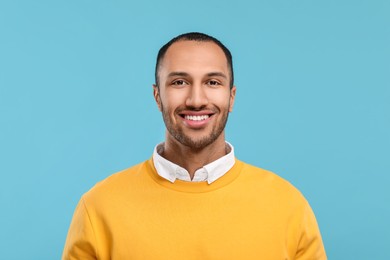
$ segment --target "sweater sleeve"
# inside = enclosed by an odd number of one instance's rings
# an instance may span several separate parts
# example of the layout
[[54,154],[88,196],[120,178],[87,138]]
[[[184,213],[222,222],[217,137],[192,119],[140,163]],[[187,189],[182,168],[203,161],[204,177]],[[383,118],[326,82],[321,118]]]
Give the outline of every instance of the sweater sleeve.
[[306,260],[310,259],[317,260],[326,260],[327,258],[324,247],[319,228],[314,214],[309,204],[307,202],[303,214],[301,226],[301,234],[299,242],[295,259],[298,260]]
[[65,244],[63,253],[62,258],[63,260],[82,259],[97,259],[97,252],[95,235],[85,203],[82,197],[77,206],[70,226]]

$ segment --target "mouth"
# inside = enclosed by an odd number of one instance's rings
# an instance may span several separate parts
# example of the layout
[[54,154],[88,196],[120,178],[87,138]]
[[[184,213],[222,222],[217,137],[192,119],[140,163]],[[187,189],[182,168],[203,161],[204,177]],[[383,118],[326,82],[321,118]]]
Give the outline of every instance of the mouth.
[[183,118],[184,122],[188,127],[193,128],[200,128],[206,126],[211,119],[211,118],[214,114],[214,112],[210,111],[186,111],[179,114],[180,117]]
[[182,117],[187,120],[194,121],[202,121],[207,119],[212,115],[207,114],[205,115],[183,115]]

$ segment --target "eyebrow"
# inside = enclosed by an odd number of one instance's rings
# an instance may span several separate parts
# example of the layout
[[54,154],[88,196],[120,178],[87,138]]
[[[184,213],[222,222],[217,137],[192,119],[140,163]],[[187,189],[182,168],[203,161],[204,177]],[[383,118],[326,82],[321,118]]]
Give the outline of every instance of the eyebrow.
[[[221,77],[227,79],[228,79],[226,75],[224,73],[220,72],[211,72],[206,74],[208,75],[206,76],[211,77]],[[190,76],[189,74],[185,72],[180,72],[180,71],[178,72],[172,72],[168,74],[168,77],[173,77],[177,76],[184,77]]]
[[212,73],[208,73],[207,76],[211,77],[215,77],[215,76],[219,77],[223,77],[223,78],[227,79],[227,77],[224,73],[220,72],[210,72]]
[[189,74],[185,72],[172,72],[168,74],[168,77],[173,77],[177,76],[184,77],[189,76]]

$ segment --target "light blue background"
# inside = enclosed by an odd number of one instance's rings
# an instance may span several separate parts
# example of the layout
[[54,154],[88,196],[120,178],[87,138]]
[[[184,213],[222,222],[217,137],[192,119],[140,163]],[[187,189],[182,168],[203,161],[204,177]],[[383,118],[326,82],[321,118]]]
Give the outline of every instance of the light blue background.
[[201,31],[217,37],[231,49],[234,58],[237,92],[235,111],[230,115],[226,138],[235,145],[237,157],[245,161],[276,172],[299,188],[311,204],[317,215],[329,259],[390,259],[390,47],[390,1],[297,1],[126,1],[33,1],[1,0],[0,6],[0,259],[59,259],[74,209],[81,195],[98,181],[113,173],[149,158],[155,145],[164,139],[164,125],[152,97],[152,89],[155,57],[160,46],[178,34],[190,31]]

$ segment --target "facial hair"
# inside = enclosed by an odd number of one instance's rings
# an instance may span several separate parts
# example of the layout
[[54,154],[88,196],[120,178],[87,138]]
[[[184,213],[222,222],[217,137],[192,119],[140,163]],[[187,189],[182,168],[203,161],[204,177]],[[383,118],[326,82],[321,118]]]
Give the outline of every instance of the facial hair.
[[[216,108],[214,110],[218,111],[218,113],[222,113],[221,120],[217,124],[213,126],[210,133],[198,139],[197,140],[186,134],[183,130],[183,128],[178,125],[173,123],[168,111],[166,110],[161,101],[161,109],[163,117],[164,122],[169,133],[176,140],[181,144],[188,147],[193,149],[200,150],[206,147],[211,144],[220,136],[224,129],[226,125],[228,117],[229,112],[228,107],[229,109],[230,104],[222,111]],[[199,111],[199,109],[190,108],[186,107],[184,110],[189,111]],[[183,109],[176,109],[179,110],[183,110]]]

